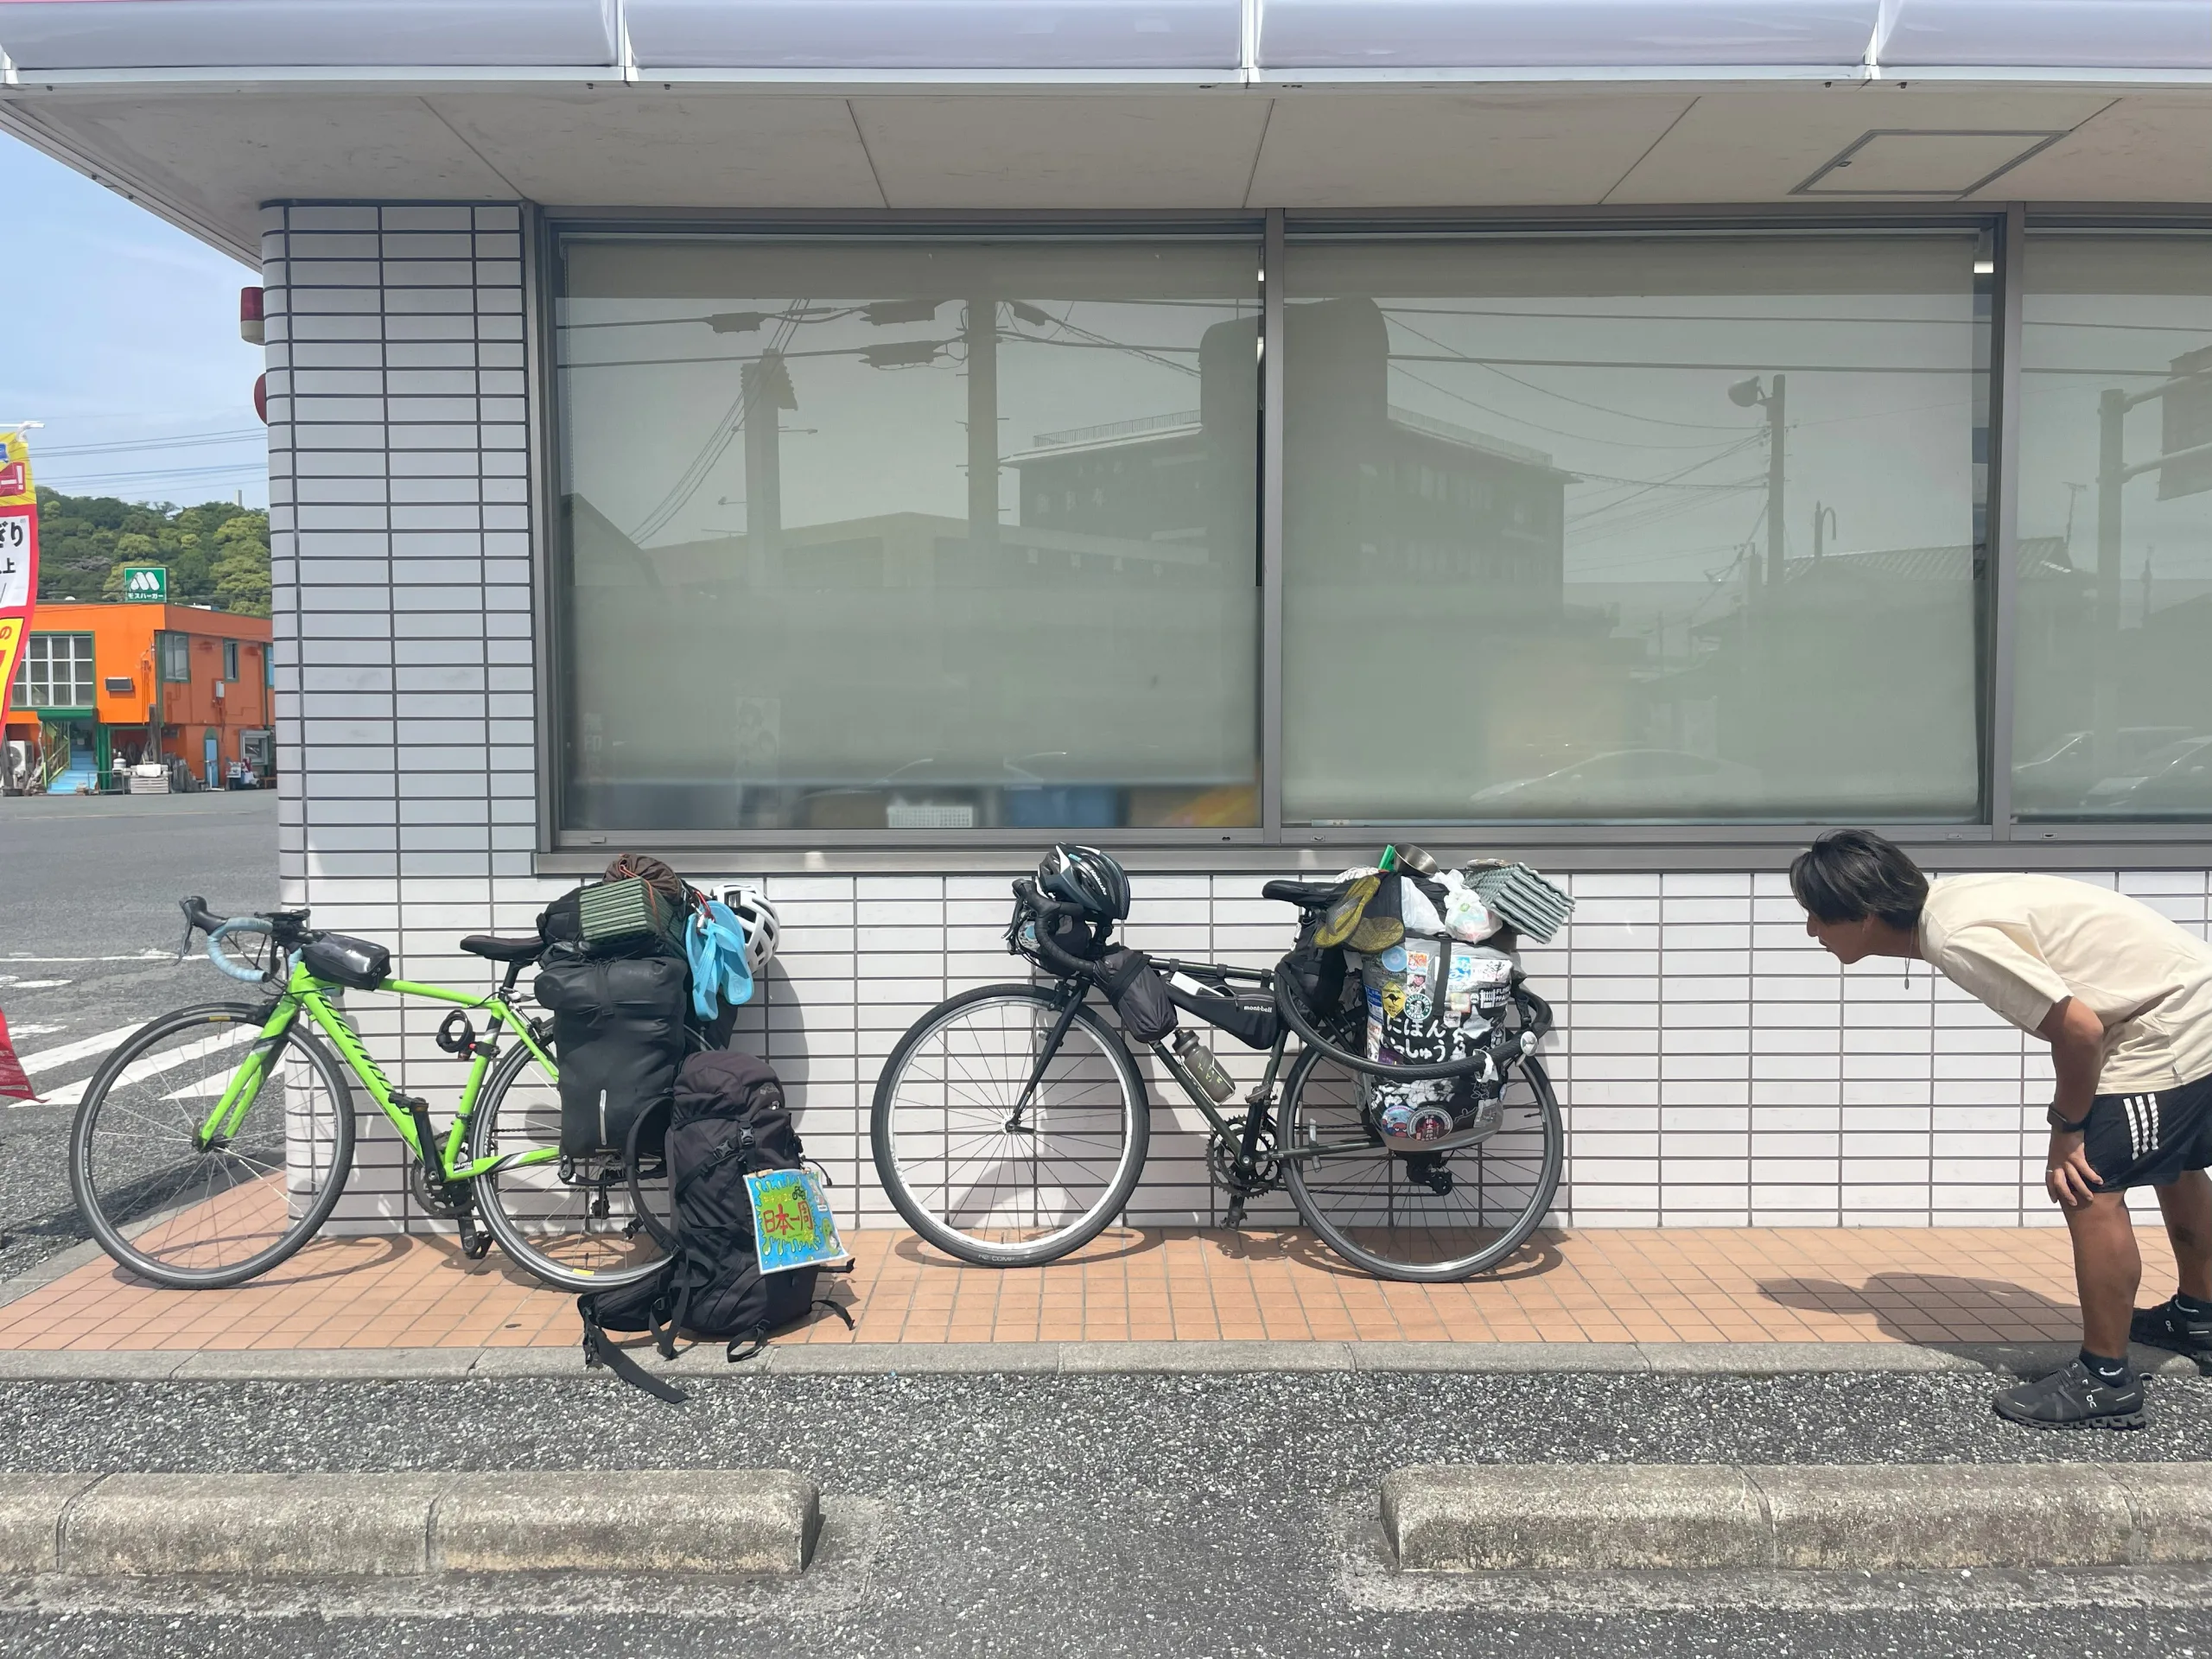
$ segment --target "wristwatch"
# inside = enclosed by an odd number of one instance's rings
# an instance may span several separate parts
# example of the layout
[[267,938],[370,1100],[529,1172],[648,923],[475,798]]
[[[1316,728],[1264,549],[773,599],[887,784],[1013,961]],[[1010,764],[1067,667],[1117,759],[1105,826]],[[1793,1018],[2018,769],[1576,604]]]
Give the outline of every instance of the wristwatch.
[[2060,1114],[2055,1104],[2046,1109],[2046,1122],[2054,1131],[2062,1134],[2075,1134],[2083,1132],[2089,1120],[2088,1115],[2079,1121],[2069,1122]]

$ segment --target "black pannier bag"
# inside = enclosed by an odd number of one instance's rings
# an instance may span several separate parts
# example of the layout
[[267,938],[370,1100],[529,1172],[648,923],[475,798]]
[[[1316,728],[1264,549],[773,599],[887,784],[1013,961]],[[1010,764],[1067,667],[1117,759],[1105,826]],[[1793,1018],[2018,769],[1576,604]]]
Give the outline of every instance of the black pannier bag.
[[[773,1070],[754,1055],[722,1052],[693,1055],[682,1065],[664,1133],[671,1218],[651,1217],[655,1233],[672,1251],[662,1269],[632,1286],[579,1298],[587,1363],[608,1365],[626,1381],[674,1403],[686,1398],[680,1390],[646,1372],[606,1338],[608,1332],[652,1332],[660,1353],[672,1359],[678,1333],[726,1343],[733,1363],[758,1352],[772,1332],[805,1317],[816,1305],[819,1275],[836,1269],[811,1266],[765,1275],[760,1270],[746,1176],[749,1172],[799,1168],[804,1151]],[[851,1324],[843,1309],[824,1300],[820,1304]],[[639,1139],[653,1127],[641,1122]]]
[[666,956],[607,959],[585,957],[575,944],[559,944],[547,950],[533,990],[537,999],[551,1014],[562,1106],[562,1151],[569,1157],[622,1149],[639,1116],[670,1096],[685,1054],[689,972],[684,961]]
[[306,943],[301,949],[301,959],[308,970],[319,977],[353,988],[373,990],[390,976],[391,953],[385,946],[369,941],[337,934],[327,934]]

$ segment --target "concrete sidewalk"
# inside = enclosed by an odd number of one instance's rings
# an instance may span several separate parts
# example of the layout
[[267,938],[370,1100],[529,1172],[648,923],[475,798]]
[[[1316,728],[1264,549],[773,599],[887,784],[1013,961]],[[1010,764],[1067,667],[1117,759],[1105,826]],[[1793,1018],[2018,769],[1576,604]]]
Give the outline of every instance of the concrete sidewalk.
[[[993,1270],[955,1263],[898,1230],[849,1235],[859,1266],[850,1278],[824,1281],[854,1316],[854,1330],[826,1315],[779,1339],[779,1346],[1298,1343],[1331,1344],[1834,1344],[1947,1347],[2071,1343],[2077,1335],[2067,1236],[2062,1229],[1603,1229],[1547,1235],[1502,1272],[1459,1285],[1382,1283],[1352,1270],[1300,1230],[1114,1230],[1066,1261],[1039,1269]],[[0,1351],[153,1351],[572,1349],[579,1338],[574,1297],[542,1287],[499,1255],[470,1263],[446,1240],[384,1236],[317,1241],[261,1281],[227,1291],[168,1292],[126,1278],[104,1255],[81,1259],[48,1283],[0,1282],[8,1309]],[[2145,1303],[2171,1294],[2171,1261],[2163,1236],[2145,1236]]]

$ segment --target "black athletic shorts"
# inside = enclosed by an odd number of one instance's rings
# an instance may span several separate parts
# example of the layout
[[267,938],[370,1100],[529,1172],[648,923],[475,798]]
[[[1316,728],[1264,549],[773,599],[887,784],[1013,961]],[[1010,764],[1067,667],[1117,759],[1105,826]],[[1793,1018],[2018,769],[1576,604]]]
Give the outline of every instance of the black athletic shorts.
[[2170,1184],[2185,1172],[2212,1166],[2212,1076],[2174,1089],[2146,1093],[2095,1096],[2087,1122],[2084,1151],[2101,1191]]

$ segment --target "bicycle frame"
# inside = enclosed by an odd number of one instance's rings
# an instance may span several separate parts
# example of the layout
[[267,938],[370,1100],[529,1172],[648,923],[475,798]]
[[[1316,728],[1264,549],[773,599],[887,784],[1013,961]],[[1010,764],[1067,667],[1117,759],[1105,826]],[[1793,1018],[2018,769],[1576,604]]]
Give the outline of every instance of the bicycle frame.
[[490,1027],[474,1053],[452,1125],[442,1145],[427,1144],[410,1110],[342,1014],[328,1000],[330,986],[295,959],[284,988],[271,1007],[257,1039],[198,1131],[202,1147],[218,1144],[233,1135],[258,1094],[266,1061],[303,1012],[326,1037],[413,1154],[446,1181],[464,1181],[503,1169],[555,1161],[562,1154],[555,1147],[459,1163],[467,1127],[480,1089],[498,1056],[497,1036],[509,1028],[551,1078],[557,1079],[557,1066],[501,988],[479,994],[394,978],[376,986],[377,993],[425,998],[486,1014]]

